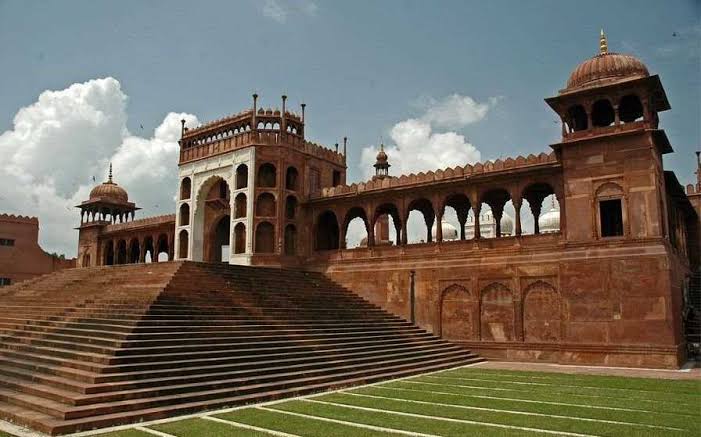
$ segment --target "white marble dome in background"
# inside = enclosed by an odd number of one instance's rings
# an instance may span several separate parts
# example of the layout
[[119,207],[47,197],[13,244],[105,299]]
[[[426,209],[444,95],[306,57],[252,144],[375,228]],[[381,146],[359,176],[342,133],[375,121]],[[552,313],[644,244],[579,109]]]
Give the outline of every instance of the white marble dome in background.
[[[457,228],[451,224],[447,222],[443,221],[441,225],[442,229],[442,237],[443,241],[457,240],[459,238],[459,234]],[[436,239],[437,227],[435,222],[432,228],[432,235],[434,242]]]
[[[484,238],[492,238],[496,236],[496,222],[491,211],[487,211],[480,214],[480,235]],[[514,220],[507,212],[503,212],[502,217],[500,221],[501,233],[502,236],[510,236],[514,234]],[[465,228],[466,238],[470,239],[474,237],[474,217],[469,215],[466,222]]]
[[554,233],[560,231],[560,211],[558,207],[557,208],[553,199],[553,201],[550,209],[539,217],[538,222],[540,233]]

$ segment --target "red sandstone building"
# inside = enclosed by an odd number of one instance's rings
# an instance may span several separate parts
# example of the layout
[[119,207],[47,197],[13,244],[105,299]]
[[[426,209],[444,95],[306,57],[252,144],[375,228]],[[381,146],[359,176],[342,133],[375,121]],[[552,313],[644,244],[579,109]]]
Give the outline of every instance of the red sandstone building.
[[[600,53],[576,67],[563,90],[545,100],[561,120],[562,138],[549,152],[409,175],[389,176],[389,158],[382,150],[375,165],[377,176],[366,182],[346,185],[346,153],[325,148],[305,140],[304,105],[300,115],[287,111],[284,95],[281,110],[257,108],[257,95],[253,95],[253,108],[189,130],[183,125],[179,166],[180,185],[176,215],[133,220],[137,208],[111,179],[95,188],[81,208],[79,266],[90,266],[142,262],[164,253],[171,259],[292,267],[319,271],[391,312],[414,320],[422,327],[491,358],[621,366],[678,367],[686,354],[681,319],[683,294],[692,271],[698,270],[700,183],[686,194],[673,173],[664,170],[662,155],[673,152],[666,135],[659,125],[658,113],[671,109],[660,80],[633,56],[609,53],[602,33]],[[419,211],[427,224],[424,244],[409,244],[406,226],[410,212]],[[363,247],[345,248],[349,223],[358,217],[364,222],[367,238]],[[444,239],[443,216],[448,208],[455,210],[460,226],[453,237]],[[543,199],[554,194],[561,209],[548,211],[548,231],[539,229]],[[527,235],[522,231],[521,210],[527,204],[534,217],[534,234]],[[511,200],[516,213],[509,229],[503,229],[504,207]],[[493,228],[485,239],[481,222],[485,208],[490,211]]]
[[7,286],[33,277],[63,269],[75,267],[76,259],[65,259],[47,253],[38,245],[39,223],[37,217],[27,217],[4,214],[0,214],[0,286]]

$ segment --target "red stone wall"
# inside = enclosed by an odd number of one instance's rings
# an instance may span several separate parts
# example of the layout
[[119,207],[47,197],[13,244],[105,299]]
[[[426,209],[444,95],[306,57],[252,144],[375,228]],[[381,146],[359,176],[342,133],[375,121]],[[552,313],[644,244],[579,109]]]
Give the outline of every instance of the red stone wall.
[[34,277],[62,269],[75,267],[76,258],[63,260],[47,254],[38,244],[39,223],[37,218],[33,218],[1,214],[0,219],[0,239],[14,239],[14,246],[0,246],[0,277],[10,278],[13,284]]
[[343,250],[315,260],[330,277],[373,302],[404,318],[410,318],[410,270],[415,270],[416,318],[419,325],[450,340],[461,342],[487,357],[500,359],[618,366],[675,367],[681,365],[683,341],[679,332],[681,285],[688,271],[664,243],[620,242],[604,243],[594,246],[564,246],[559,235],[501,239],[512,243],[510,247],[494,248],[468,241],[398,247],[384,247]]

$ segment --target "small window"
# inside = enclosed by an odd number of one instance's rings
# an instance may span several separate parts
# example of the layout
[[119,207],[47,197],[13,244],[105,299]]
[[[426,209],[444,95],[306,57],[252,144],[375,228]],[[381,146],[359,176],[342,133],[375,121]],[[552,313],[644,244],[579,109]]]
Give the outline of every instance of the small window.
[[15,240],[13,239],[0,239],[0,246],[14,246],[15,244]]
[[599,203],[600,216],[601,234],[602,237],[608,237],[623,236],[623,225],[622,206],[621,199],[613,199],[611,200],[604,200]]
[[333,173],[333,186],[335,187],[341,185],[341,172],[337,170],[334,170]]
[[7,286],[11,285],[11,279],[9,278],[0,278],[0,287],[3,286]]

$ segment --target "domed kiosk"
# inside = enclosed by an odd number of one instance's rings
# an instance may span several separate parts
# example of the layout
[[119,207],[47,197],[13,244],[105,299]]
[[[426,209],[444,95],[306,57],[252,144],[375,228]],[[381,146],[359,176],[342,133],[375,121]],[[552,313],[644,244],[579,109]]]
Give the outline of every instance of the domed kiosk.
[[90,223],[118,223],[133,220],[135,211],[139,209],[134,203],[129,201],[128,192],[113,181],[112,164],[109,167],[108,180],[94,187],[91,191],[88,200],[81,203],[77,207],[81,209],[81,224]]

